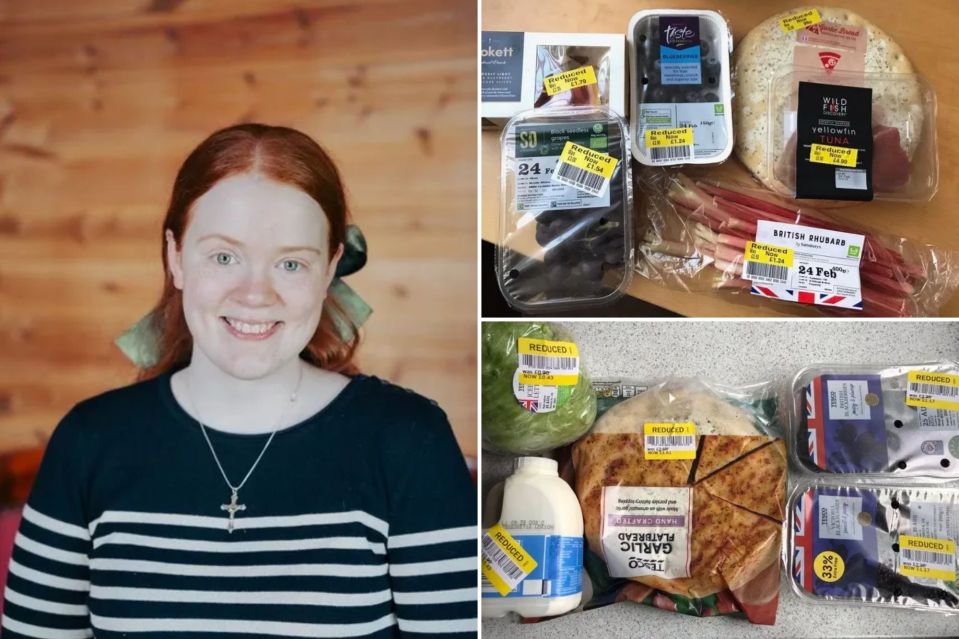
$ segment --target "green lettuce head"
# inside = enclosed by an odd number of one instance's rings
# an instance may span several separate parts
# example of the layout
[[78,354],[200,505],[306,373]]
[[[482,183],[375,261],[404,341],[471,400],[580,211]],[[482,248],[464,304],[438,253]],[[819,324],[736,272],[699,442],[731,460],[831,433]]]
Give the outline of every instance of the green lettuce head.
[[514,393],[514,377],[518,367],[518,340],[522,337],[552,341],[572,342],[570,335],[559,326],[546,323],[514,322],[485,322],[483,326],[482,350],[482,420],[483,448],[490,451],[517,454],[531,454],[544,452],[575,441],[591,427],[596,415],[596,395],[581,363],[576,385],[557,387],[556,409],[549,412],[537,412],[524,406]]

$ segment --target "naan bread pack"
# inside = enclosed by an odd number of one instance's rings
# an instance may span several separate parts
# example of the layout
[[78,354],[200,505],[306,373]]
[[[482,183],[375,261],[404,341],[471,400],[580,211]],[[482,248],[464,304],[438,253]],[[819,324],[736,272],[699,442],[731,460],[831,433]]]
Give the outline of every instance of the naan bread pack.
[[587,608],[629,599],[684,613],[705,616],[741,611],[754,623],[774,624],[779,593],[781,532],[785,506],[786,474],[786,449],[780,437],[775,394],[770,384],[735,390],[686,378],[661,383],[610,407],[572,448],[573,484],[583,512],[587,549],[585,562],[592,581],[593,596]]

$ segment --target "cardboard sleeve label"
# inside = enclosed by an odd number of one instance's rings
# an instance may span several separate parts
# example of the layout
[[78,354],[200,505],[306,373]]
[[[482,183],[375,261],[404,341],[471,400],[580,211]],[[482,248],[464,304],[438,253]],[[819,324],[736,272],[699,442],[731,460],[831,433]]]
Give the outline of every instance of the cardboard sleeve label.
[[565,72],[557,74],[544,78],[544,87],[547,94],[551,96],[583,86],[593,84],[597,84],[597,79],[593,67],[590,65]]
[[498,523],[484,534],[482,541],[482,574],[494,587],[501,596],[505,596],[511,591],[536,568],[537,563],[512,536]]
[[857,163],[858,149],[826,145],[822,144],[812,144],[810,151],[810,161],[815,163],[832,165],[846,167],[855,167]]
[[695,423],[691,422],[681,423],[652,423],[646,422],[644,426],[644,458],[650,460],[671,460],[696,459]]
[[906,400],[906,404],[910,406],[959,411],[959,375],[944,373],[934,373],[919,371],[909,371],[908,376],[908,386]]
[[821,17],[817,9],[812,9],[789,15],[779,20],[781,28],[786,34],[821,22]]
[[645,132],[645,143],[648,148],[668,147],[679,146],[692,146],[694,142],[693,133],[693,129],[688,127],[683,128],[661,129],[647,129]]

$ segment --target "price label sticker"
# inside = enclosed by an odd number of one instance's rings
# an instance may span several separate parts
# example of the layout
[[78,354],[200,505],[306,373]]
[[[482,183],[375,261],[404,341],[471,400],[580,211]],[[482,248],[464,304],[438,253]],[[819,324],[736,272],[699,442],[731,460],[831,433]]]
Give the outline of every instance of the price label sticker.
[[788,33],[816,24],[822,21],[821,17],[817,9],[812,9],[793,14],[780,19],[780,25],[783,32]]
[[914,577],[932,579],[939,579],[951,582],[956,580],[956,544],[953,540],[900,535],[899,540],[899,572],[904,575]]
[[597,83],[597,79],[595,73],[594,68],[590,65],[550,76],[544,78],[544,86],[546,93],[550,96],[577,88]]
[[565,146],[553,174],[553,179],[597,197],[603,196],[606,192],[619,161],[608,154],[596,151],[568,141]]
[[746,261],[789,267],[793,266],[793,259],[795,251],[792,249],[765,243],[749,241],[746,246],[745,257]]
[[685,128],[661,129],[646,129],[645,134],[645,143],[648,148],[668,147],[679,146],[692,146],[694,141],[692,128],[686,127]]
[[483,575],[493,586],[501,596],[506,596],[535,569],[538,564],[509,532],[499,524],[491,528],[483,535],[482,544],[481,566]]
[[823,164],[827,164],[845,167],[853,167],[857,166],[858,149],[818,144],[812,144],[810,152],[810,162]]
[[944,373],[934,373],[919,371],[909,371],[908,376],[908,386],[906,398],[906,404],[910,406],[959,411],[959,375]]
[[696,455],[695,423],[691,422],[683,423],[644,423],[644,458],[650,460],[672,460],[695,459]]
[[575,343],[527,338],[519,338],[517,347],[519,359],[518,361],[520,373],[519,378],[520,383],[527,385],[563,386],[576,386],[579,378],[579,361],[578,350]]

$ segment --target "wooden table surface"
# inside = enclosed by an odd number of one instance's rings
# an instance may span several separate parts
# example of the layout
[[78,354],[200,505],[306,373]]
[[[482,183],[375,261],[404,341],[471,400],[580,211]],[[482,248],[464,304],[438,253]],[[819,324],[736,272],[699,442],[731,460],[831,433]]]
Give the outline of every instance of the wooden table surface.
[[[902,2],[847,0],[835,3],[860,14],[891,36],[905,51],[918,73],[929,79],[938,95],[937,129],[940,171],[938,194],[928,203],[910,204],[877,201],[853,205],[835,213],[845,220],[864,224],[887,233],[959,252],[959,215],[956,205],[959,194],[959,88],[954,80],[959,74],[959,50],[938,34],[952,33],[959,25],[959,2],[948,0],[925,0],[906,13]],[[482,30],[624,33],[632,15],[642,9],[661,8],[664,4],[646,1],[581,3],[575,0],[524,1],[484,0],[481,20]],[[815,316],[817,311],[798,304],[778,304],[748,295],[732,295],[725,292],[689,293],[669,289],[636,276],[628,294],[687,316],[768,316],[772,317]],[[667,3],[670,8],[695,8],[719,10],[731,25],[736,44],[755,26],[773,14],[802,5],[794,0],[749,1],[745,0],[702,0],[692,3],[679,1]],[[483,239],[496,243],[499,206],[500,130],[485,130],[482,134],[482,179],[481,198]],[[741,181],[751,180],[750,174],[733,155],[717,172]],[[959,293],[940,310],[942,316],[959,316]],[[491,265],[483,265],[483,278],[495,278]]]

